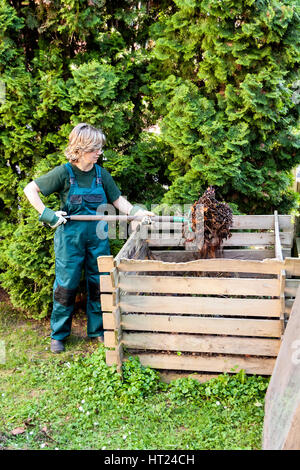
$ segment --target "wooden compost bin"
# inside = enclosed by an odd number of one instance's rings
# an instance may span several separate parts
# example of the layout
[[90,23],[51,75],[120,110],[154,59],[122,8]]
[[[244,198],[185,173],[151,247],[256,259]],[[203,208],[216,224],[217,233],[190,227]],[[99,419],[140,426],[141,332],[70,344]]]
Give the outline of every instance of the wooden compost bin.
[[116,257],[102,256],[98,258],[100,277],[101,300],[105,333],[106,359],[108,365],[116,364],[120,373],[122,362],[129,356],[138,355],[142,364],[159,370],[163,380],[167,381],[177,377],[194,373],[196,378],[203,381],[223,372],[232,373],[244,369],[247,374],[271,375],[279,349],[287,317],[292,305],[299,282],[294,277],[300,275],[300,259],[291,258],[293,239],[293,227],[290,216],[273,214],[275,215],[249,216],[233,216],[232,237],[225,241],[223,251],[215,259],[200,259],[195,247],[187,245],[182,235],[182,224],[173,224],[174,232],[165,232],[166,224],[146,226],[140,225],[127,241]]

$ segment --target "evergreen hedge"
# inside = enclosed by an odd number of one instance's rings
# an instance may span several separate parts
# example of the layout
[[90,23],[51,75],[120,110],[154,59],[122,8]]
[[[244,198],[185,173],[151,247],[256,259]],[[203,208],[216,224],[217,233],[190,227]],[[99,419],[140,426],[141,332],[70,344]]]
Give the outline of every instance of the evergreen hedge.
[[[23,308],[33,317],[47,316],[51,308],[54,274],[53,231],[40,225],[36,211],[30,206],[23,193],[24,186],[34,178],[65,162],[63,151],[67,144],[67,138],[73,126],[80,122],[87,122],[102,128],[107,137],[103,165],[110,171],[122,192],[133,203],[159,203],[164,191],[163,184],[169,183],[166,175],[168,154],[160,137],[146,131],[154,122],[143,87],[147,86],[147,68],[149,60],[147,52],[148,26],[151,22],[151,15],[147,10],[147,5],[132,1],[105,2],[101,0],[76,0],[37,2],[0,0],[0,79],[5,85],[6,95],[0,109],[1,116],[0,133],[0,201],[1,221],[0,262],[2,270],[0,277],[1,285],[8,291],[15,306]],[[48,207],[58,210],[58,201],[55,194],[45,200]],[[119,248],[122,241],[112,241],[113,252]]]
[[[69,132],[78,122],[87,121],[102,128],[107,136],[103,165],[111,172],[123,193],[132,203],[193,203],[209,184],[217,188],[217,197],[230,203],[243,213],[288,213],[297,207],[297,196],[291,189],[291,171],[299,162],[299,105],[293,98],[299,60],[299,7],[296,1],[258,0],[191,0],[137,1],[71,0],[61,1],[0,0],[0,85],[5,84],[5,99],[0,101],[0,239],[1,285],[8,291],[15,306],[25,309],[30,316],[39,318],[47,315],[51,309],[52,287],[54,273],[53,232],[37,222],[37,214],[24,197],[23,188],[29,181],[66,161],[63,153]],[[47,199],[47,207],[58,208],[57,196],[53,195]],[[159,124],[161,134],[147,132],[152,124]],[[117,240],[111,247],[117,251],[121,243]]]
[[218,198],[237,204],[240,211],[251,214],[269,214],[276,209],[281,213],[287,213],[298,207],[298,198],[291,188],[292,180],[291,169],[300,163],[299,142],[299,105],[292,99],[295,92],[293,88],[299,77],[299,1],[259,0],[175,0],[176,8],[165,12],[151,28],[151,34],[155,41],[152,60],[150,64],[154,105],[161,120],[162,140],[170,146],[174,157],[170,165],[172,184],[164,199],[165,202],[188,202],[195,199],[210,185],[216,186]]

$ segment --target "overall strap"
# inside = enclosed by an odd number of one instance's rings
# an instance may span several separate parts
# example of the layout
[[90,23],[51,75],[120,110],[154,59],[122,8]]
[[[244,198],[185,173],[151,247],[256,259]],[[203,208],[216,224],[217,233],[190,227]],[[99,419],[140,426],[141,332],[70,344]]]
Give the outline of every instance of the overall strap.
[[69,162],[65,164],[65,166],[69,174],[70,179],[70,183],[71,187],[73,185],[77,185],[77,183],[72,167],[70,163]]
[[101,168],[99,165],[95,164],[96,172],[96,185],[98,186],[102,185],[102,181]]

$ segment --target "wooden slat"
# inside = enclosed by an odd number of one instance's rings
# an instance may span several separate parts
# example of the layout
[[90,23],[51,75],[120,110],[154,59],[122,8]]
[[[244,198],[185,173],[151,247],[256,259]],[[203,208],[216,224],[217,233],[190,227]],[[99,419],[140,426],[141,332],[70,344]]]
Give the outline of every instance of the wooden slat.
[[154,354],[139,354],[141,364],[147,366],[158,369],[179,370],[193,370],[228,373],[233,371],[237,372],[242,369],[244,369],[246,374],[256,374],[271,375],[275,364],[275,359],[271,358],[264,359],[260,358],[229,356],[210,357],[194,356]]
[[[248,246],[261,245],[266,246],[275,244],[275,234],[268,232],[233,232],[231,237],[223,241],[222,246]],[[148,238],[147,240],[149,247],[158,246],[181,246],[185,244],[185,239],[178,235],[181,234],[175,234],[169,238],[162,237],[157,239]],[[291,245],[293,237],[293,234],[290,232],[280,232],[280,238],[282,245]]]
[[141,260],[121,259],[118,263],[118,270],[122,272],[145,272],[149,271],[154,272],[164,271],[165,272],[172,271],[176,272],[181,271],[218,272],[252,273],[265,274],[279,274],[281,269],[285,269],[287,273],[292,276],[300,276],[300,258],[290,258],[286,257],[284,261],[280,261],[276,259],[266,259],[262,261],[250,260],[236,260],[215,258],[213,259],[204,259],[192,261],[184,263],[168,263],[157,260]]
[[[273,215],[233,215],[233,229],[274,229],[274,220]],[[278,217],[279,221],[280,229],[285,229],[292,230],[293,226],[292,227],[291,216],[289,215],[279,215]]]
[[103,312],[102,316],[103,318],[103,326],[104,330],[114,330],[116,327],[114,317],[112,313],[113,312]]
[[[229,259],[258,260],[262,260],[268,258],[275,258],[275,249],[231,249],[225,248],[217,257]],[[151,251],[151,259],[155,259],[160,260],[166,262],[177,262],[179,263],[192,261],[201,258],[196,251],[191,252],[183,249],[181,250],[156,250]]]
[[[274,229],[274,220],[273,215],[233,215],[233,224],[231,229],[235,230],[240,229],[251,229],[255,230],[266,229],[270,230]],[[155,230],[159,229],[164,230],[170,230],[170,228],[178,231],[182,230],[183,223],[158,222],[154,222],[150,227],[150,229]],[[293,230],[293,226],[290,215],[278,215],[280,229],[291,231]]]
[[[218,336],[187,334],[142,333],[125,333],[124,331],[122,341],[125,347],[129,349],[143,349],[164,351],[193,352],[203,352],[227,354],[243,354],[269,356],[277,356],[280,345],[280,339],[260,338],[252,338],[225,336],[223,337]],[[115,337],[113,332],[107,332],[105,346],[111,348],[115,347]]]
[[[215,357],[193,356],[188,356],[183,354],[180,356],[173,354],[149,354],[139,353],[138,356],[142,365],[151,367],[156,369],[204,371],[202,372],[236,373],[243,368],[246,374],[254,374],[271,375],[275,364],[275,359],[271,358],[264,358],[233,356],[219,356]],[[108,365],[111,365],[115,364],[116,357],[114,351],[106,351],[106,360]]]
[[129,276],[121,272],[119,278],[119,288],[126,292],[134,292],[180,294],[234,295],[255,296],[279,296],[280,290],[280,284],[278,279],[249,279],[245,278],[241,279],[234,278],[230,279],[226,278],[187,277],[163,276]]
[[[115,328],[114,323],[113,317],[111,312],[104,312],[103,315],[104,329],[110,330]],[[285,313],[288,317],[289,316],[294,302],[294,298],[287,298],[289,299],[285,299]],[[154,331],[170,331],[168,330],[157,330],[156,326],[156,330],[152,330]],[[139,315],[144,315],[142,314],[137,314],[138,319],[140,318]],[[126,315],[122,318],[125,318],[130,317]],[[187,330],[187,332],[193,332],[192,330]],[[165,314],[161,316],[165,319]],[[151,326],[149,330],[150,331],[152,331]],[[185,332],[184,328],[182,331]],[[135,328],[138,329],[142,329],[140,328]],[[198,332],[196,331],[195,331],[196,334]],[[211,333],[213,334],[213,330]],[[186,318],[188,317],[183,317]]]
[[106,272],[104,273],[109,272],[113,269],[114,265],[113,259],[114,261],[114,259],[112,255],[104,256],[104,255],[97,258],[98,267],[99,273]]
[[[107,312],[111,312],[113,308],[112,301],[112,297],[111,295],[107,295],[106,299],[105,297],[104,305],[102,302],[102,311]],[[288,314],[290,313],[294,300],[294,298],[285,298],[285,313]],[[104,295],[106,294],[101,294]]]
[[286,257],[284,261],[284,265],[281,269],[285,269],[286,273],[287,274],[291,276],[300,276],[300,258]]
[[101,294],[100,299],[101,304],[101,308],[103,312],[111,312],[113,309],[113,299],[112,294]]
[[[213,315],[263,316],[278,317],[280,314],[280,301],[277,299],[252,299],[203,297],[156,296],[120,295],[120,308],[121,312],[136,312],[159,313]],[[106,304],[106,308],[102,307],[105,311],[109,310]]]
[[[246,260],[216,259],[204,259],[196,260],[184,263],[169,263],[157,260],[139,260],[121,259],[118,264],[118,270],[122,272],[139,271],[139,272],[146,271],[156,272],[163,271],[172,271],[176,272],[181,271],[218,272],[254,273],[275,274],[279,274],[281,269],[286,265],[287,258],[284,263],[274,259],[266,259],[262,261]],[[294,267],[292,262],[290,268]],[[299,265],[299,275],[300,273],[300,263]]]
[[100,292],[107,293],[111,293],[113,288],[110,275],[101,275],[100,278]]
[[280,320],[256,319],[214,318],[203,317],[172,315],[131,314],[121,315],[121,322],[123,331],[127,330],[138,331],[148,331],[203,334],[219,334],[245,336],[269,337],[280,338],[281,334]]

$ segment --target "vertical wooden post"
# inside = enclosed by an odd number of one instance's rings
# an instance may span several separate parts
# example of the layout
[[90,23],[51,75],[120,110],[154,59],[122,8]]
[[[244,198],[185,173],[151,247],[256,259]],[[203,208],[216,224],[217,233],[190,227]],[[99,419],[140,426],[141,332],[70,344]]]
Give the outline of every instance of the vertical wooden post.
[[283,336],[285,328],[285,293],[286,275],[286,271],[281,269],[279,277],[280,283],[280,316],[281,328],[281,332],[282,336]]
[[[100,300],[103,307],[103,310],[112,311],[114,318],[115,330],[115,345],[117,360],[117,369],[118,373],[122,374],[122,366],[123,350],[121,340],[122,340],[121,319],[119,305],[118,270],[115,266],[114,256],[108,255],[110,256],[101,256],[97,258],[98,264],[98,268],[100,273],[109,273],[111,279],[112,289],[112,294],[100,294]],[[106,333],[104,333],[104,337],[105,345],[106,341]]]
[[278,260],[283,261],[282,249],[281,245],[280,236],[279,226],[278,215],[277,211],[274,211],[274,220],[275,238],[275,255]]
[[[279,275],[280,285],[280,310],[281,334],[283,335],[285,327],[285,321],[284,317],[285,311],[285,294],[284,296],[286,277],[286,270],[281,270]],[[282,249],[281,244],[280,238],[279,223],[278,215],[277,211],[274,211],[274,218],[275,240],[275,255],[278,260],[283,261]]]
[[119,298],[120,294],[120,290],[118,286],[119,284],[119,273],[116,267],[111,271],[111,279],[113,290],[112,296],[113,310],[112,312],[114,317],[115,331],[114,329],[115,339],[115,346],[116,358],[117,372],[122,375],[123,348],[122,341],[121,313],[119,306],[120,300]]

